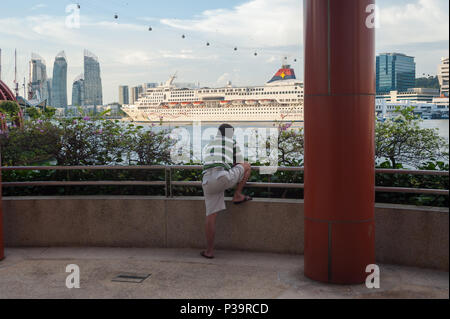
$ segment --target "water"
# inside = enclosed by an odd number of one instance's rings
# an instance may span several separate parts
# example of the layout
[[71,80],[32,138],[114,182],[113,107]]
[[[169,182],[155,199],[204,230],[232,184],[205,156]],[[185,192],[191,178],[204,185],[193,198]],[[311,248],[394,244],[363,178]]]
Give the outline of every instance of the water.
[[[244,130],[251,129],[258,129],[259,132],[264,131],[269,134],[271,128],[277,128],[280,123],[274,122],[229,122],[236,129],[240,129]],[[438,129],[439,135],[449,141],[449,120],[435,119],[430,120],[424,120],[419,124],[423,128],[431,128]],[[222,122],[206,122],[201,124],[201,145],[202,149],[209,141],[211,136],[217,133],[217,129]],[[163,125],[155,125],[154,128],[159,131],[164,129],[171,131],[176,128],[182,128],[186,130],[191,138],[191,144],[194,140],[193,138],[194,126],[192,123],[163,123]],[[304,122],[297,122],[292,124],[291,129],[304,128]],[[152,125],[148,123],[141,123],[145,127],[149,127]],[[447,163],[449,158],[440,159]],[[194,161],[198,160],[194,157]],[[409,167],[406,163],[405,165]]]
[[[436,119],[434,120],[423,120],[420,125],[423,128],[437,128],[439,131],[439,135],[449,140],[449,120]],[[268,129],[278,127],[279,123],[275,122],[229,122],[232,126],[236,128],[240,128],[244,130],[249,129],[266,129],[268,132]],[[183,128],[187,130],[192,136],[193,132],[193,123],[182,123],[178,124],[170,123],[163,123],[162,126],[158,124],[154,126],[154,129],[158,131],[161,130],[166,129],[170,131],[176,128]],[[207,129],[216,128],[216,129],[220,126],[221,122],[206,122],[202,124],[201,129],[202,135]],[[303,128],[305,123],[301,122],[296,122],[290,127],[293,129]],[[148,123],[138,123],[145,127],[149,127],[152,125]]]
[[436,128],[439,130],[439,134],[440,136],[446,138],[448,142],[449,140],[449,121],[448,119],[442,120],[444,119],[438,119],[434,120],[425,120],[419,125],[423,128]]

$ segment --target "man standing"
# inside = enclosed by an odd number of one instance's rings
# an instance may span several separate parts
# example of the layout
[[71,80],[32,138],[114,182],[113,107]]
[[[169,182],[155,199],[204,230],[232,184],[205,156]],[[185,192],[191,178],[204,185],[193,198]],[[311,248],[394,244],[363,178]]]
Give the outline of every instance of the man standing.
[[234,128],[228,124],[222,124],[219,128],[216,136],[206,147],[205,152],[204,167],[202,185],[205,199],[206,211],[206,235],[207,249],[200,254],[206,258],[214,258],[213,254],[215,233],[215,226],[217,213],[226,209],[224,197],[224,191],[237,185],[232,201],[235,204],[240,204],[253,199],[241,193],[251,173],[251,167],[249,163],[244,162],[243,156],[238,146],[233,138],[234,132]]

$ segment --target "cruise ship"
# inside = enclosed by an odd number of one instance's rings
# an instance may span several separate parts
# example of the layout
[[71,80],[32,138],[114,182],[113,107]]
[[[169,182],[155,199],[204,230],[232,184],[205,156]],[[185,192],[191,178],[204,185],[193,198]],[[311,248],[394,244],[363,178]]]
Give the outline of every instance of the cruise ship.
[[303,109],[303,83],[297,80],[293,69],[288,64],[283,64],[269,82],[261,86],[233,87],[230,81],[226,87],[216,88],[200,88],[196,89],[178,88],[174,85],[175,75],[171,76],[167,82],[155,88],[148,88],[133,105],[123,105],[122,109],[133,121],[140,122],[190,122],[194,121],[217,122],[264,121],[270,122],[279,121],[302,122],[304,118]]

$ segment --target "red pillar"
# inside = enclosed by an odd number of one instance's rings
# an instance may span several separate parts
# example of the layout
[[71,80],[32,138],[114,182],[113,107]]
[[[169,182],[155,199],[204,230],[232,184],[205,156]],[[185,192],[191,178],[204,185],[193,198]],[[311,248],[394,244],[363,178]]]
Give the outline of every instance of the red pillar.
[[375,264],[374,239],[374,149],[375,103],[375,30],[365,23],[371,13],[365,11],[370,4],[374,4],[374,0],[304,0],[305,89],[305,249],[304,253],[305,275],[317,281],[342,284],[354,284],[364,282],[367,275],[365,271],[367,264]]
[[3,233],[3,225],[2,206],[2,189],[1,184],[2,186],[1,175],[1,156],[0,158],[0,260],[4,259],[4,252]]

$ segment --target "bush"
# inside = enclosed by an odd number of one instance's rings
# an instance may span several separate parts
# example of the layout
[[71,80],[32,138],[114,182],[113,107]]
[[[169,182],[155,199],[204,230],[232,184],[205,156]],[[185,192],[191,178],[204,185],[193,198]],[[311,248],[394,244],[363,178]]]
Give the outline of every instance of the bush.
[[60,148],[58,146],[61,132],[59,128],[48,121],[37,120],[28,122],[24,129],[12,126],[7,132],[2,132],[0,135],[0,143],[2,164],[12,166],[30,165],[37,162],[54,158]]
[[19,110],[20,110],[19,106],[16,102],[12,101],[1,101],[0,104],[0,112],[5,114],[10,117],[8,118],[13,118],[18,115]]

